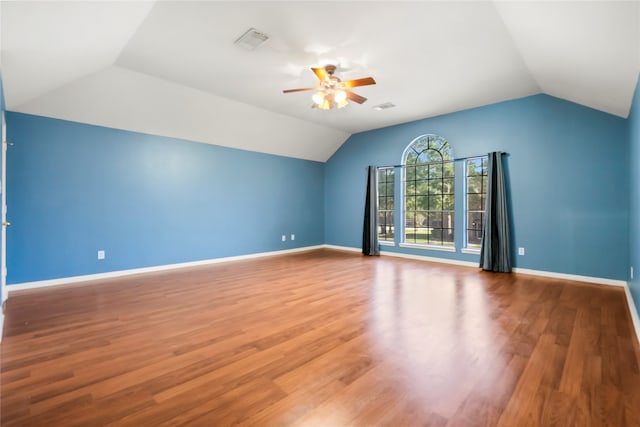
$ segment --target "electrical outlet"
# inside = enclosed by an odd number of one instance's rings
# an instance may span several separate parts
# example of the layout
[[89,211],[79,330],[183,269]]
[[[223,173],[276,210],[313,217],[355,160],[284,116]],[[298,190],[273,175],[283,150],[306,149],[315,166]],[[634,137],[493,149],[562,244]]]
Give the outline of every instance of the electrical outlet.
[[97,258],[98,260],[102,260],[105,259],[105,251],[103,250],[98,250],[97,254]]
[[291,241],[295,240],[295,234],[292,233],[290,236],[290,240],[293,240]]
[[519,247],[518,250],[518,255],[520,256],[524,256],[525,254],[525,248],[523,247]]
[[630,277],[633,281],[634,277],[634,268],[632,265],[630,268]]
[[286,235],[282,235],[281,237],[281,241],[284,242],[286,241]]

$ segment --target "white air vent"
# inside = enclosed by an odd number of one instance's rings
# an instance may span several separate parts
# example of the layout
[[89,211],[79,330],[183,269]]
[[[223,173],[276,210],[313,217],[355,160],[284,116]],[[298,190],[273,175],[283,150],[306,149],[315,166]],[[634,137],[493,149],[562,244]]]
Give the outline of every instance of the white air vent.
[[387,102],[380,104],[373,107],[373,109],[380,111],[383,110],[395,107],[395,106],[396,105],[391,102]]
[[254,50],[262,44],[267,41],[269,37],[265,34],[259,31],[254,28],[250,28],[239,38],[235,42],[235,44],[247,50]]

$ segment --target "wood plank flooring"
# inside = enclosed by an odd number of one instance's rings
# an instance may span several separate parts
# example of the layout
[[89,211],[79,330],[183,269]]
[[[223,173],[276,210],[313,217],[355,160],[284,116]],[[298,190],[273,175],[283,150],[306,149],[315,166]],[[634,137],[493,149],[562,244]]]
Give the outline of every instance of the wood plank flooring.
[[1,347],[1,426],[228,426],[477,426],[640,426],[640,354],[622,289],[521,275],[484,273],[476,269],[385,257],[371,258],[352,253],[323,250],[101,281],[87,285],[73,285],[12,293],[7,306],[4,337]]

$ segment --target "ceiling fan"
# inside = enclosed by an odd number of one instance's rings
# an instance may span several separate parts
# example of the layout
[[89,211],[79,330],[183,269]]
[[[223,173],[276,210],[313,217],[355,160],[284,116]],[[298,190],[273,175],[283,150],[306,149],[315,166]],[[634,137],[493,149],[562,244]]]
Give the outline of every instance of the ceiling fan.
[[342,108],[348,104],[348,100],[361,104],[368,99],[350,91],[350,89],[356,87],[376,84],[375,80],[371,77],[367,77],[353,80],[342,81],[334,75],[336,69],[336,65],[327,65],[322,68],[311,68],[320,81],[317,86],[313,87],[283,90],[283,93],[287,93],[313,90],[317,91],[312,97],[314,102],[311,108],[317,108],[329,110],[335,106]]

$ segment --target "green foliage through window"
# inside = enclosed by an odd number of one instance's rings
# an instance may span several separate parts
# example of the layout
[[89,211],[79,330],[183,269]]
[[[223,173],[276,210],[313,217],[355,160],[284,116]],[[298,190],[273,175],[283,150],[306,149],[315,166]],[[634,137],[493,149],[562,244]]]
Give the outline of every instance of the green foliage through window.
[[424,135],[415,140],[407,149],[403,160],[404,180],[404,242],[411,243],[452,247],[454,243],[454,171],[453,154],[448,142],[444,138],[434,135]]
[[394,169],[391,167],[386,167],[382,168],[378,168],[378,177],[377,181],[378,189],[378,239],[381,241],[394,241]]
[[466,235],[466,248],[479,249],[481,244],[487,188],[487,164],[488,160],[487,155],[466,160]]

